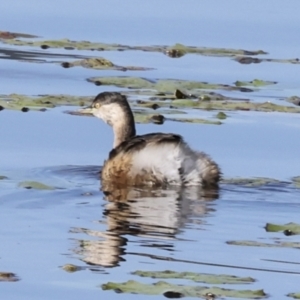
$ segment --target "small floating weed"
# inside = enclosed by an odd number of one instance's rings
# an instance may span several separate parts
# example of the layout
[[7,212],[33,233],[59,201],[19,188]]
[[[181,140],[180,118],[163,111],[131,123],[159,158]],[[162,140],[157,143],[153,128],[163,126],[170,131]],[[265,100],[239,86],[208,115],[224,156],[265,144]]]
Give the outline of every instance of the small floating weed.
[[296,235],[300,234],[300,224],[294,223],[291,222],[283,225],[277,224],[267,223],[265,227],[266,231],[269,232],[282,232],[286,235]]
[[28,189],[47,190],[55,190],[56,188],[39,182],[35,181],[24,181],[19,183],[19,187],[25,188]]

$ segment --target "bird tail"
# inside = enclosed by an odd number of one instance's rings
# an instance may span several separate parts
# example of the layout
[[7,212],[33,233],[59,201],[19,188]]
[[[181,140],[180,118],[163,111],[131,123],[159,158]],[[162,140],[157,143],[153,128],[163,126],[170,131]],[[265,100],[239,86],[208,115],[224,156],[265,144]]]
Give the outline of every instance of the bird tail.
[[217,186],[222,174],[218,165],[206,154],[202,152],[198,153],[197,165],[199,169],[202,183],[204,187]]

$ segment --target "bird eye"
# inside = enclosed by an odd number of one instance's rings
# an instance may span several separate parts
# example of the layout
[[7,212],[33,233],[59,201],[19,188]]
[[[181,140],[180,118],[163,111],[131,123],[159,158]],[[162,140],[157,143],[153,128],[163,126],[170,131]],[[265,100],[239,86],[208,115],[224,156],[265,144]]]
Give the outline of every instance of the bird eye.
[[98,103],[97,103],[93,106],[97,109],[100,108],[100,104]]

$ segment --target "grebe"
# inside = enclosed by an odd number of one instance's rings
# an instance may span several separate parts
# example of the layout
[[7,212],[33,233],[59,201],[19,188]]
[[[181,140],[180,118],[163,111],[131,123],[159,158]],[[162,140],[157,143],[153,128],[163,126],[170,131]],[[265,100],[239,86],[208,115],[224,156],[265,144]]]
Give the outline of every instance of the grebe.
[[101,174],[101,180],[122,186],[156,186],[181,185],[185,186],[196,185],[200,185],[203,187],[217,186],[221,176],[221,171],[217,164],[205,153],[192,150],[180,135],[167,133],[153,133],[142,135],[136,135],[136,132],[133,114],[126,97],[116,92],[103,92],[98,94],[90,106],[81,110],[83,113],[91,113],[113,127],[114,141],[113,148],[110,152],[108,158],[104,163]]

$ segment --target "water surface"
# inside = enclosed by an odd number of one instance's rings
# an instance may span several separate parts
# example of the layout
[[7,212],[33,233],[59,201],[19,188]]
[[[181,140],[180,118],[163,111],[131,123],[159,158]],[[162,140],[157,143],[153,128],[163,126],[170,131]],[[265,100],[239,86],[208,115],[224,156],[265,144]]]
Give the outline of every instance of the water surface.
[[[27,112],[4,110],[0,112],[1,143],[0,175],[8,178],[0,181],[1,230],[0,271],[14,272],[21,279],[16,282],[1,282],[0,296],[11,299],[48,299],[69,297],[74,299],[108,297],[122,299],[143,298],[147,296],[103,291],[100,285],[110,282],[123,282],[134,280],[150,284],[159,280],[139,277],[130,273],[137,270],[156,271],[170,270],[180,272],[189,271],[198,273],[223,274],[255,278],[255,283],[240,285],[218,285],[223,288],[263,290],[273,299],[282,299],[286,294],[299,291],[298,285],[299,269],[297,248],[277,246],[283,242],[299,242],[298,235],[285,236],[282,232],[268,233],[264,228],[267,222],[281,224],[298,221],[299,191],[291,182],[293,176],[299,176],[299,114],[267,113],[242,111],[228,112],[228,118],[219,126],[166,122],[163,126],[151,125],[137,125],[138,133],[158,131],[180,133],[192,147],[209,153],[220,165],[226,178],[247,177],[267,177],[280,180],[254,187],[222,182],[219,192],[208,194],[194,189],[161,191],[137,190],[113,191],[110,197],[104,195],[97,174],[112,145],[112,133],[110,128],[94,118],[72,116],[62,113],[70,107],[60,107],[44,112]],[[113,1],[106,3],[63,0],[59,6],[43,1],[16,1],[8,5],[1,4],[3,30],[36,34],[42,39],[58,39],[65,38],[131,45],[172,45],[178,42],[188,45],[268,51],[268,58],[299,58],[299,37],[293,33],[298,23],[298,2],[291,0],[287,6],[282,1],[242,3],[238,1],[217,1],[213,3],[193,1],[154,1],[150,3]],[[154,79],[167,78],[204,81],[231,85],[237,80],[270,79],[279,83],[246,94],[241,92],[233,94],[258,102],[268,101],[280,103],[287,97],[299,94],[299,65],[266,62],[258,64],[242,65],[228,58],[187,55],[178,59],[172,59],[160,53],[104,51],[98,54],[120,65],[135,65],[155,68],[151,71],[103,71],[80,68],[64,69],[52,62],[64,60],[50,54],[63,54],[74,60],[76,55],[97,55],[90,51],[73,51],[10,46],[0,44],[1,51],[36,51],[36,59],[46,60],[46,63],[28,62],[10,59],[1,59],[0,85],[2,94],[18,93],[27,95],[50,94],[93,95],[105,90],[121,90],[114,87],[96,86],[85,81],[92,76],[143,76]],[[26,181],[42,182],[55,190],[28,189],[19,185]],[[60,268],[66,264],[73,264],[80,267],[80,271],[69,273]],[[169,280],[169,282],[190,285],[210,285],[182,280]],[[260,242],[262,246],[233,245],[231,242]],[[189,114],[205,115],[209,113],[200,110]]]

